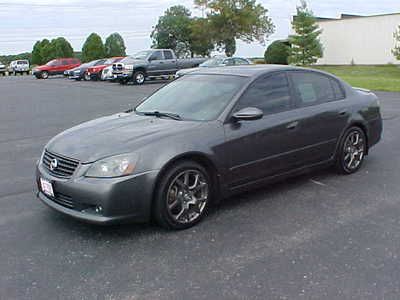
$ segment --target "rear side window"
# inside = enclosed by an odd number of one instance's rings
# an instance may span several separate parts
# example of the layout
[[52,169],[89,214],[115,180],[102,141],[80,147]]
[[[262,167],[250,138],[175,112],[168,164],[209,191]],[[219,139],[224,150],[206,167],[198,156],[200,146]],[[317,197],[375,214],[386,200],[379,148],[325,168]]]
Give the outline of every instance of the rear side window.
[[283,73],[282,73],[258,79],[247,89],[240,99],[235,111],[248,107],[256,107],[263,111],[265,115],[282,112],[291,109],[291,100],[288,81],[286,75]]
[[332,101],[336,100],[335,95],[333,88],[331,84],[331,79],[323,75],[318,74],[310,72],[292,72],[291,77],[293,81],[294,89],[297,96],[298,100],[300,106],[309,106]]
[[329,79],[331,80],[331,84],[335,95],[335,99],[338,100],[344,99],[345,98],[345,94],[343,89],[339,82],[338,81],[334,79]]
[[173,55],[172,55],[171,51],[163,51],[164,53],[164,57],[166,60],[170,60],[173,59]]

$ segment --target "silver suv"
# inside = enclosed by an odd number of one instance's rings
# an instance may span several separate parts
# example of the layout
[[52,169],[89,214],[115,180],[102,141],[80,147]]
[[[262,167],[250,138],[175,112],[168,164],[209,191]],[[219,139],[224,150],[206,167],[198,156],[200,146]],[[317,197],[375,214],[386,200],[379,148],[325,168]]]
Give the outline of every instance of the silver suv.
[[29,74],[30,68],[29,61],[27,60],[14,60],[16,61],[12,61],[9,66],[8,69],[9,74],[17,75],[18,73],[22,74],[27,73],[25,74]]

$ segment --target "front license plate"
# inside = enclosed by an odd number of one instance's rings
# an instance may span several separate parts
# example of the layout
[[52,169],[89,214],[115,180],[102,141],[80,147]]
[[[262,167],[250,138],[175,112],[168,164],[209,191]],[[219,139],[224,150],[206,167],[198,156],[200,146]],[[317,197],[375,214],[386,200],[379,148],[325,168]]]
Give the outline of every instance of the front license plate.
[[40,179],[41,189],[43,192],[45,194],[51,197],[54,197],[54,193],[53,188],[51,182],[45,179],[41,178]]

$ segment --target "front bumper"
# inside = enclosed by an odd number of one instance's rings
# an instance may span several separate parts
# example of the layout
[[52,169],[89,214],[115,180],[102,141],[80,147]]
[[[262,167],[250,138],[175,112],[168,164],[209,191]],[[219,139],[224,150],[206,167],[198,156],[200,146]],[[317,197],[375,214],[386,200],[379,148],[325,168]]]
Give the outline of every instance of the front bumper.
[[[83,221],[96,224],[109,224],[125,222],[145,222],[150,220],[153,191],[158,171],[151,171],[141,174],[124,177],[107,179],[89,178],[83,177],[82,174],[85,170],[77,170],[77,174],[70,179],[61,179],[53,176],[39,163],[36,170],[36,178],[38,189],[37,197],[48,206],[62,213]],[[40,182],[40,177],[51,182],[53,187],[55,196],[50,198],[41,191]],[[81,168],[85,169],[84,165]]]

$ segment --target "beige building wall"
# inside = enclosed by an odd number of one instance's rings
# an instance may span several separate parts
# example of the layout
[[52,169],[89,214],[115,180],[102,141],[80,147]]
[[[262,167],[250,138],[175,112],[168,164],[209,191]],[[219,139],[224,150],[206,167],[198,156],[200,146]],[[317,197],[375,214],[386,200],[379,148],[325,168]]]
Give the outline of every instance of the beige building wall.
[[369,65],[378,64],[387,64],[389,63],[400,64],[393,55],[391,51],[395,45],[393,34],[400,24],[400,13],[396,14],[366,17],[345,18],[336,20],[327,20],[317,21],[323,31],[321,39],[324,49],[324,57],[318,61],[318,64],[327,65],[349,65],[353,60],[355,64],[365,64]]

